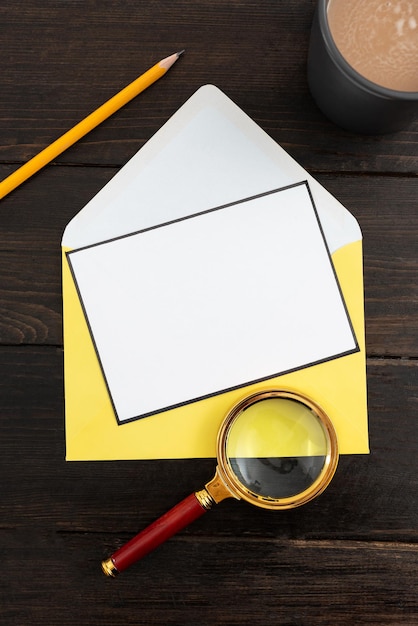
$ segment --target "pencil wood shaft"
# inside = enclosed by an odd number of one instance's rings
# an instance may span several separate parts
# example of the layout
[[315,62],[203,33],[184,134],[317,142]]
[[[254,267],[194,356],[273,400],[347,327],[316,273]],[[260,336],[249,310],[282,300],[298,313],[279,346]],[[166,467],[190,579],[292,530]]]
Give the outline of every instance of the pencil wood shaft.
[[180,52],[163,59],[115,95],[73,127],[19,168],[0,183],[0,199],[8,194],[88,133],[165,74],[182,53]]

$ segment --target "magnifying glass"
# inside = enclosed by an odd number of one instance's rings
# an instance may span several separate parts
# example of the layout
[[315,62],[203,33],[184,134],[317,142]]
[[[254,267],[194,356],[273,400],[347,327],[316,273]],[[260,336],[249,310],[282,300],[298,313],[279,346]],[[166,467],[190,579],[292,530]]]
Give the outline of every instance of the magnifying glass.
[[322,493],[332,479],[338,463],[338,445],[335,431],[330,419],[320,406],[306,397],[291,391],[272,390],[258,392],[245,398],[232,408],[221,425],[217,440],[217,466],[214,478],[202,489],[193,493],[133,538],[102,563],[103,573],[113,577],[133,564],[224,499],[231,497],[244,500],[261,508],[276,510],[293,508],[306,503]]

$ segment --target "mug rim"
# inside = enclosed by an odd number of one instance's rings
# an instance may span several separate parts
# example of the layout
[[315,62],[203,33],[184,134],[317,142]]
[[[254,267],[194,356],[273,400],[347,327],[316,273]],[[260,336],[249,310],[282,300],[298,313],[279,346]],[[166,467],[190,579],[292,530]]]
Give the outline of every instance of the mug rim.
[[368,79],[361,74],[349,64],[338,48],[331,33],[327,16],[327,7],[330,0],[318,0],[318,15],[320,28],[324,38],[327,47],[333,60],[338,63],[341,69],[352,82],[355,82],[366,90],[371,92],[376,95],[394,100],[400,100],[408,102],[418,101],[418,90],[414,91],[405,91],[388,88],[378,84]]

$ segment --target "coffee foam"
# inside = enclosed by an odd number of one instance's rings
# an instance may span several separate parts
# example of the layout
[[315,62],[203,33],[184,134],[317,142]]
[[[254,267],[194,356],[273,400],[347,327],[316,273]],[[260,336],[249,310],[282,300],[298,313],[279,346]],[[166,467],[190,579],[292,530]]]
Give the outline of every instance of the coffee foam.
[[330,0],[328,4],[328,20],[331,33],[337,47],[348,63],[358,72],[370,81],[387,88],[410,92],[418,91],[418,0],[396,0],[392,1],[372,0]]

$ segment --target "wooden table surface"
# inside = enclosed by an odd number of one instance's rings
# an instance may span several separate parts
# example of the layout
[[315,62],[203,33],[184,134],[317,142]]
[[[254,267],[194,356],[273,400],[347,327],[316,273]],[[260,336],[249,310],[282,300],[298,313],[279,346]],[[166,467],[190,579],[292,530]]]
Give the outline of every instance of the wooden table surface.
[[[8,626],[47,625],[297,625],[418,624],[417,575],[418,571],[417,436],[418,382],[418,121],[407,130],[383,137],[354,136],[334,126],[316,109],[306,83],[306,56],[314,2],[310,0],[174,0],[170,1],[4,0],[0,8],[0,178],[6,176],[165,55],[186,47],[186,53],[169,74],[5,199],[0,204],[0,466],[1,470],[0,529],[1,581],[0,590],[0,623]],[[363,231],[368,387],[371,455],[343,456],[332,484],[320,498],[297,510],[275,513],[228,500],[114,581],[103,576],[99,561],[177,501],[211,478],[214,460],[99,462],[65,462],[60,240],[66,224],[189,97],[206,82],[216,84],[347,207],[358,220]]]

